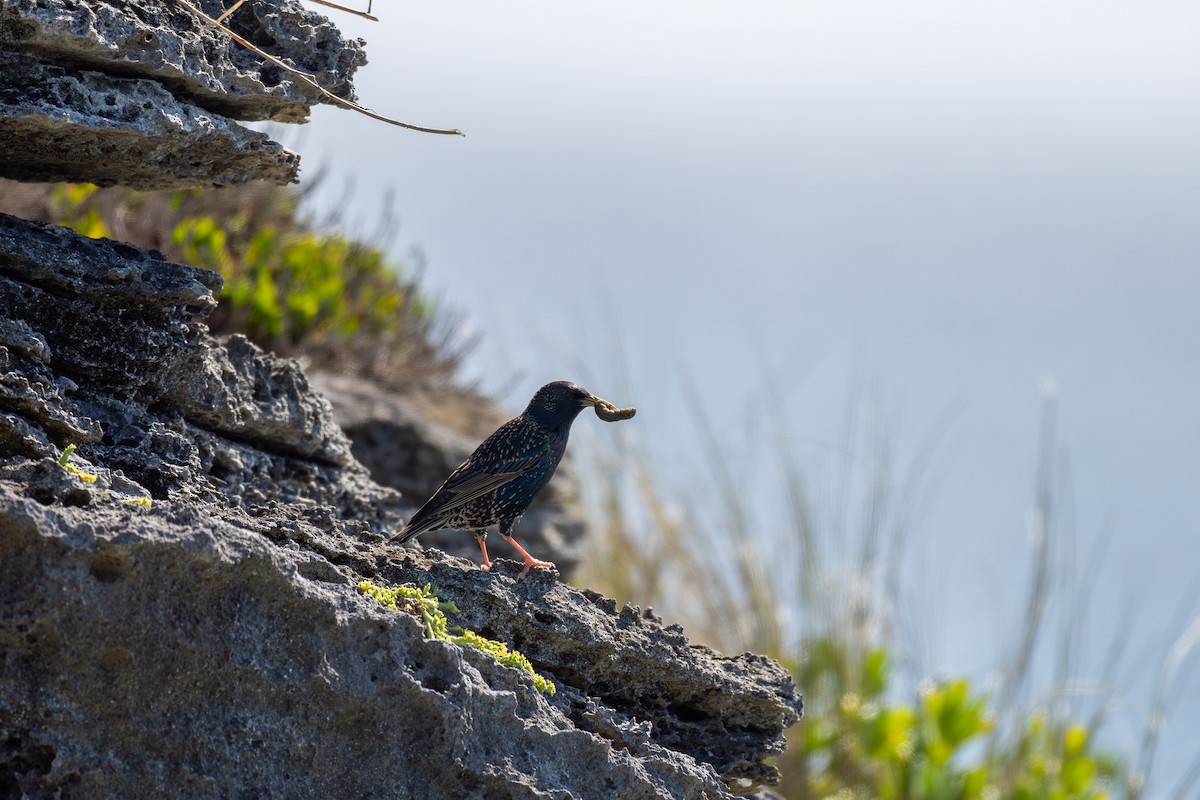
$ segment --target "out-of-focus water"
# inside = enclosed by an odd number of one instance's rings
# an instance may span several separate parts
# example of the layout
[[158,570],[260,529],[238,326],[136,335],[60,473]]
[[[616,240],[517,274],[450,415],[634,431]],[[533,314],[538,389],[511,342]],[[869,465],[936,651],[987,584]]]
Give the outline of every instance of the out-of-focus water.
[[[932,504],[920,522],[910,601],[925,619],[923,650],[933,672],[985,675],[1012,642],[1028,580],[1029,531],[1041,387],[1054,386],[1068,492],[1062,518],[1085,553],[1110,530],[1109,556],[1093,579],[1088,674],[1099,674],[1105,648],[1125,607],[1137,601],[1126,703],[1115,711],[1133,722],[1172,635],[1170,617],[1200,568],[1200,268],[1200,6],[1174,3],[1009,3],[989,9],[930,1],[899,6],[679,0],[583,4],[453,1],[377,8],[382,24],[339,18],[343,29],[368,38],[371,63],[356,82],[364,105],[418,124],[463,127],[468,139],[415,135],[340,111],[319,111],[298,142],[308,171],[329,170],[316,206],[345,212],[344,227],[373,232],[387,191],[394,192],[401,225],[396,250],[419,244],[430,263],[424,280],[483,337],[469,371],[517,407],[544,381],[567,376],[639,411],[636,423],[668,486],[685,492],[703,481],[706,469],[681,393],[694,386],[749,486],[769,486],[771,449],[764,394],[777,391],[788,422],[785,446],[813,478],[818,503],[833,505],[827,477],[836,465],[849,394],[873,398],[902,470],[931,428],[943,431]],[[1162,775],[1179,774],[1200,738],[1193,685],[1169,722]],[[751,488],[770,523],[774,491]],[[1115,737],[1131,744],[1141,730],[1117,726]]]

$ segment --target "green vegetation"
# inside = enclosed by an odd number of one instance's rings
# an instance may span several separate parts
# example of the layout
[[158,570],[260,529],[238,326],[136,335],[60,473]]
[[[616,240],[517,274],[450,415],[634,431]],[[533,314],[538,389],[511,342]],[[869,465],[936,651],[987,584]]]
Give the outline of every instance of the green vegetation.
[[441,602],[434,594],[431,587],[427,585],[423,588],[404,586],[394,588],[378,587],[365,580],[359,582],[357,586],[360,592],[376,599],[381,605],[419,617],[424,624],[426,638],[447,640],[449,637],[446,613],[458,613],[458,607],[452,602]]
[[313,337],[332,336],[345,338],[364,333],[376,338],[398,332],[401,307],[419,323],[429,319],[430,311],[425,301],[401,285],[398,273],[389,267],[379,251],[357,246],[341,235],[324,235],[308,230],[286,229],[272,223],[250,230],[245,214],[226,221],[205,215],[182,216],[173,228],[171,245],[181,253],[183,262],[216,270],[226,278],[221,297],[228,305],[226,324],[258,341],[294,345]]
[[843,797],[983,799],[1006,797],[1096,800],[1107,797],[1123,773],[1118,761],[1093,749],[1090,732],[1084,725],[1048,719],[1041,711],[1029,715],[1016,737],[990,756],[972,756],[972,748],[995,742],[996,722],[987,697],[976,692],[967,680],[960,678],[922,685],[913,704],[890,701],[887,693],[894,689],[886,650],[870,650],[859,664],[845,665],[838,641],[827,638],[810,643],[808,658],[798,670],[797,680],[805,689],[810,713],[780,764],[786,775],[785,790],[790,797]]
[[556,691],[555,685],[548,679],[536,672],[528,659],[518,651],[510,650],[506,644],[489,639],[470,630],[459,627],[449,627],[446,614],[459,612],[454,603],[440,601],[428,584],[423,588],[404,586],[389,588],[376,586],[367,581],[360,581],[357,586],[360,592],[376,599],[381,605],[419,617],[424,625],[426,638],[445,640],[464,647],[470,647],[490,655],[501,664],[527,672],[533,677],[535,687],[542,693],[553,695]]
[[542,693],[552,695],[556,693],[556,688],[553,682],[536,672],[528,658],[518,651],[508,649],[507,644],[486,638],[468,629],[456,628],[451,631],[449,640],[459,645],[473,648],[489,654],[500,663],[513,668],[525,671],[532,675],[535,687]]

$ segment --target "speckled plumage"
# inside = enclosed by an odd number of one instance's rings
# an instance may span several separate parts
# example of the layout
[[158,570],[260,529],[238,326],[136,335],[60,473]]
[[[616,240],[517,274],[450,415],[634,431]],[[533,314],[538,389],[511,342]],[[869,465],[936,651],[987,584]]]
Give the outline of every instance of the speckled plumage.
[[531,566],[554,566],[531,557],[511,536],[512,528],[553,474],[565,451],[571,425],[581,410],[602,401],[573,383],[558,381],[544,386],[538,390],[523,413],[503,425],[481,443],[468,459],[455,470],[391,541],[401,543],[426,532],[446,528],[470,530],[481,546],[485,570],[491,567],[486,548],[486,528],[498,524],[500,534],[525,557],[522,579]]

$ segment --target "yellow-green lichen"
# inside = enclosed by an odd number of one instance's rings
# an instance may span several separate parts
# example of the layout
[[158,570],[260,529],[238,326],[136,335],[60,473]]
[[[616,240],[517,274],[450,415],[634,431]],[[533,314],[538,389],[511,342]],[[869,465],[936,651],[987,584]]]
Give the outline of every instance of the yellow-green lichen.
[[404,586],[392,588],[380,587],[364,580],[356,584],[359,591],[377,600],[381,605],[420,617],[425,627],[426,637],[452,642],[461,646],[470,647],[490,655],[501,664],[523,670],[531,674],[536,688],[544,694],[554,694],[557,688],[551,681],[535,671],[527,657],[515,650],[510,650],[505,643],[492,640],[467,629],[448,627],[446,613],[456,613],[460,611],[453,602],[441,602],[428,584],[423,588]]
[[[64,450],[58,460],[59,465],[66,471],[73,474],[86,483],[93,484],[98,480],[98,474],[86,472],[69,462],[76,449],[76,444],[70,444]],[[123,496],[116,494],[117,499],[122,503],[145,509],[149,509],[153,507],[152,499],[148,496],[143,495],[137,496]],[[104,495],[110,494],[109,490],[105,490]]]
[[135,497],[122,498],[121,502],[126,504],[148,509],[152,508],[152,498],[145,496],[139,496]]
[[69,463],[69,461],[76,448],[76,444],[70,444],[64,450],[59,459],[60,466],[65,470],[77,476],[86,483],[95,483],[99,477],[96,474],[88,473]]

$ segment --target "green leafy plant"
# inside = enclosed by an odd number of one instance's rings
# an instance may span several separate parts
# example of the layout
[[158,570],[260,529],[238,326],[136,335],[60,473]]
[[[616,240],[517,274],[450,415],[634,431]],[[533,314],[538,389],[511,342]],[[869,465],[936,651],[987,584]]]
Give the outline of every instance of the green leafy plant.
[[827,797],[832,796],[956,800],[1012,798],[1071,800],[1101,800],[1122,774],[1119,761],[1095,749],[1089,732],[1082,724],[1057,722],[1038,712],[1027,716],[1018,735],[990,756],[983,746],[998,728],[987,697],[973,689],[965,678],[923,683],[912,704],[889,700],[894,691],[888,654],[881,648],[870,650],[854,670],[847,671],[837,640],[826,638],[812,646],[796,680],[809,687],[807,717],[781,764],[787,776],[801,783],[784,786],[792,797]]
[[185,216],[172,230],[172,245],[180,250],[186,263],[218,270],[227,280],[221,296],[227,305],[228,324],[258,341],[296,345],[310,338],[327,336],[346,338],[361,334],[386,336],[399,330],[402,309],[420,323],[428,320],[431,310],[426,301],[405,296],[413,289],[404,286],[379,251],[357,245],[341,235],[268,226],[246,231],[243,220],[220,221],[210,216]]
[[465,647],[469,647],[488,654],[501,664],[528,672],[533,678],[535,687],[544,694],[555,695],[556,688],[553,682],[536,672],[528,658],[518,651],[509,649],[505,643],[486,638],[468,629],[448,626],[446,614],[460,611],[454,603],[439,601],[429,584],[422,588],[403,586],[392,588],[376,586],[365,580],[356,584],[359,591],[373,598],[386,607],[414,615],[422,620],[427,638],[443,640]]

